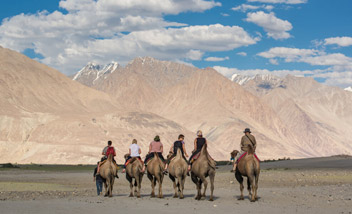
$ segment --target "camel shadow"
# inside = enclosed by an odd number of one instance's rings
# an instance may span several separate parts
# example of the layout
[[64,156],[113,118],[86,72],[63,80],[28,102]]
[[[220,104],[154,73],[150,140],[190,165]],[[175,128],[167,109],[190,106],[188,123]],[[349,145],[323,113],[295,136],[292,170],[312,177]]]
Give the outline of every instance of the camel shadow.
[[[248,195],[243,197],[245,198],[242,200],[249,200],[250,202],[251,199]],[[234,198],[235,198],[240,201],[241,201],[240,198],[240,196],[234,196]],[[257,196],[257,200],[255,201],[260,201],[261,197]]]

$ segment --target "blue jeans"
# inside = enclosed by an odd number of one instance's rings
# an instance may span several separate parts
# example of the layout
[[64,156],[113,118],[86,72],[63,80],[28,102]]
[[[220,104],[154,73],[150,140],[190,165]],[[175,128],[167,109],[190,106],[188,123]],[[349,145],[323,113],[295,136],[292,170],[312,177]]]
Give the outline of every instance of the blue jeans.
[[102,191],[103,184],[102,180],[97,179],[96,182],[97,191],[97,195],[101,195],[100,194]]

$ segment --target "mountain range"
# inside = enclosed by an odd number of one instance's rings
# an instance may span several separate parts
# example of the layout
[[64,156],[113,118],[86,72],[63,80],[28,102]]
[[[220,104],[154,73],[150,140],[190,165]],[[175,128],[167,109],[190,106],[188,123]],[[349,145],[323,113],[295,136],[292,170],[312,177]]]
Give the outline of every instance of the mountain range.
[[112,140],[117,150],[117,160],[121,161],[133,138],[137,139],[145,156],[150,142],[156,134],[160,135],[166,151],[181,132],[185,134],[188,153],[192,151],[196,130],[201,129],[208,140],[210,153],[217,160],[227,160],[232,149],[239,149],[239,144],[244,128],[250,127],[258,142],[257,153],[263,159],[283,157],[299,158],[345,154],[352,154],[352,113],[352,93],[342,89],[321,84],[310,78],[289,76],[283,78],[270,75],[258,75],[253,77],[233,76],[230,80],[211,68],[201,69],[174,62],[162,61],[149,57],[137,57],[124,67],[115,62],[106,65],[100,65],[89,63],[70,79],[59,72],[11,50],[0,48],[0,102],[2,107],[0,111],[0,162],[37,163],[94,163],[99,159],[101,151],[107,140]]

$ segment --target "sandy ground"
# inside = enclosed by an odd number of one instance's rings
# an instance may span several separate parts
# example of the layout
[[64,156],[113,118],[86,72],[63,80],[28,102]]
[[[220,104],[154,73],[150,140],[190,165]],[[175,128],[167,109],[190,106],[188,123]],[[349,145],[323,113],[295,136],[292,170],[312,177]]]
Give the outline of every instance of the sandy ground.
[[[328,158],[297,160],[262,163],[258,192],[259,200],[253,203],[246,197],[244,201],[237,200],[240,193],[238,184],[230,170],[230,166],[220,166],[217,170],[215,182],[215,199],[212,203],[206,200],[198,201],[194,200],[195,186],[189,177],[186,179],[185,196],[184,200],[172,198],[173,194],[172,184],[169,178],[165,177],[163,187],[164,199],[150,198],[151,187],[147,176],[143,176],[142,193],[142,198],[129,198],[129,185],[123,174],[120,174],[120,179],[116,180],[112,198],[106,198],[102,196],[96,196],[96,190],[91,171],[38,171],[17,169],[5,170],[0,171],[0,214],[15,213],[34,213],[38,214],[51,213],[116,213],[228,213],[346,213],[352,214],[352,157],[335,157]],[[247,189],[244,194],[248,195]]]

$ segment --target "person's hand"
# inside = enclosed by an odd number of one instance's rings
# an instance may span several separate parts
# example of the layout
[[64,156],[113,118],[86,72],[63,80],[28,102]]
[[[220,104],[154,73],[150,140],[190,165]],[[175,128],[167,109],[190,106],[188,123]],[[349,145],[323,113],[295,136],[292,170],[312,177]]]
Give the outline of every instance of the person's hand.
[[189,157],[188,154],[185,154],[185,157],[188,158]]
[[95,182],[95,176],[93,179],[93,182]]

